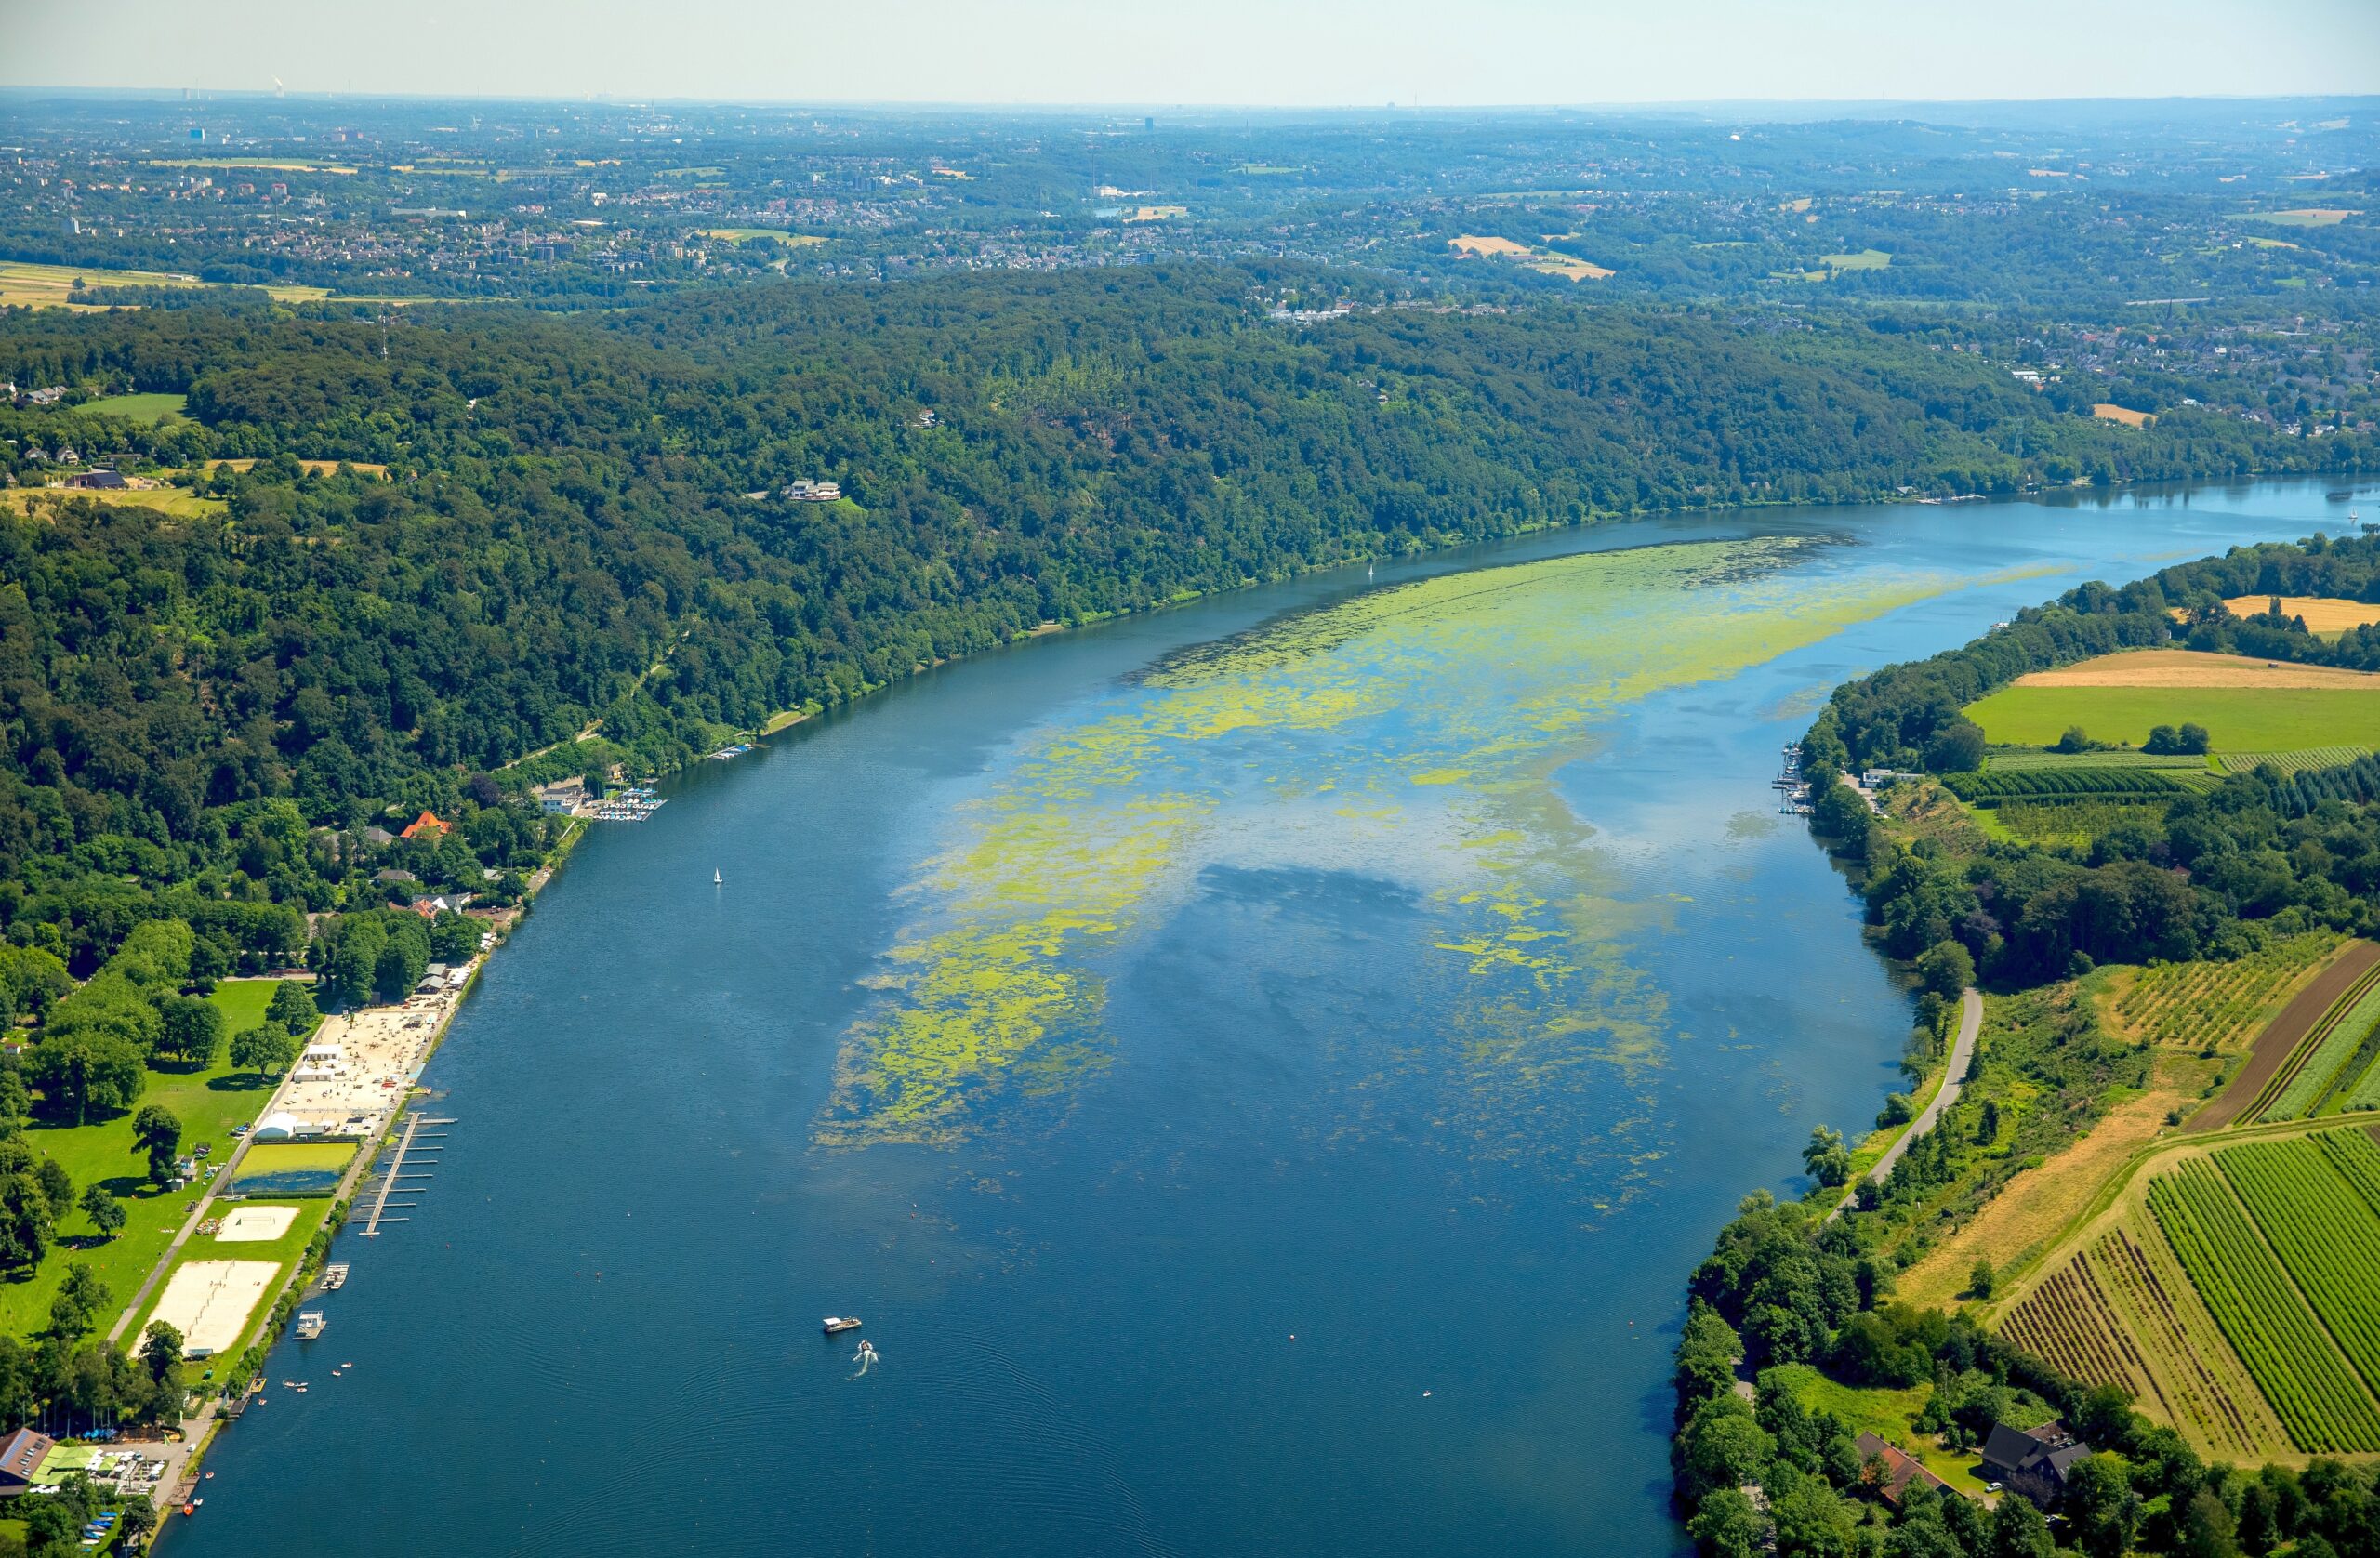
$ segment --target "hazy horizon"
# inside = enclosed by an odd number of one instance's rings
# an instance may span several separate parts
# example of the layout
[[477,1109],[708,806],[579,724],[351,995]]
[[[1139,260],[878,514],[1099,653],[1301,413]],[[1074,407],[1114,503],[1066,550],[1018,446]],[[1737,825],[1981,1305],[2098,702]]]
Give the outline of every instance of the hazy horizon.
[[1606,109],[2362,96],[2380,88],[2380,7],[2356,0],[2313,0],[2282,12],[2240,0],[2013,0],[1984,12],[1950,5],[1851,0],[1819,13],[1757,0],[1712,0],[1657,12],[1642,6],[1482,0],[1459,11],[1420,0],[1324,0],[1286,17],[1252,0],[1204,0],[1195,5],[1026,0],[996,8],[936,0],[893,0],[866,8],[705,0],[660,10],[634,0],[519,0],[456,12],[434,0],[403,10],[356,0],[296,7],[282,0],[230,0],[204,9],[150,0],[0,0],[0,26],[15,45],[0,64],[0,86],[21,88],[337,96],[808,104],[885,108]]

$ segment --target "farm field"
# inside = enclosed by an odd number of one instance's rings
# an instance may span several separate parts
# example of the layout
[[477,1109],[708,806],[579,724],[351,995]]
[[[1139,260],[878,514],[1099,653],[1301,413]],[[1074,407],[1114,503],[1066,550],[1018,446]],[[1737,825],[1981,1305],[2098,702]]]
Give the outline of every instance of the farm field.
[[822,236],[791,232],[778,229],[741,227],[701,230],[703,236],[737,243],[760,240],[772,241],[788,248],[824,244],[827,241]]
[[2110,403],[2097,403],[2092,406],[2092,415],[2096,418],[2134,428],[2144,428],[2157,420],[2154,415]]
[[1864,271],[1887,269],[1892,261],[1892,255],[1884,251],[1870,248],[1855,253],[1828,254],[1820,257],[1821,262],[1829,271]]
[[2358,1056],[2380,1022],[2380,970],[2361,981],[2327,1011],[2304,1040],[2297,1045],[2259,1097],[2259,1117],[2268,1120],[2297,1119],[2315,1113],[2334,1085],[2341,1082],[2348,1062]]
[[21,488],[0,491],[0,508],[22,516],[70,501],[93,501],[112,507],[151,509],[173,518],[192,519],[219,517],[229,512],[225,500],[202,496],[183,488],[166,486],[144,491],[82,490],[60,488]]
[[231,157],[173,159],[148,159],[148,165],[159,166],[261,172],[270,171],[316,173],[341,176],[352,176],[359,170],[352,165],[298,159],[234,156]]
[[2246,957],[2227,962],[2197,961],[2157,965],[2114,974],[2101,1009],[2110,1026],[2131,1037],[2178,1048],[2231,1050],[2244,1047],[2280,1010],[2283,1002],[2338,952],[2343,941],[2335,932],[2315,931],[2277,942]]
[[2295,227],[2319,227],[2334,225],[2364,213],[2358,209],[2333,207],[2307,207],[2270,212],[2245,213],[2242,219]]
[[[2268,661],[2252,657],[2182,650],[2137,650],[2115,653],[2049,670],[2028,673],[2011,684],[2016,688],[2049,688],[2057,687],[2197,689],[2252,688],[2259,690],[2307,688],[2380,689],[2380,676],[2339,667]],[[2318,743],[2276,743],[2290,747]]]
[[78,409],[87,414],[112,416],[152,425],[181,418],[185,413],[187,397],[178,393],[134,393],[102,398],[86,403]]
[[[71,303],[68,297],[77,284],[134,286],[202,287],[212,284],[187,275],[140,271],[117,271],[93,267],[66,267],[26,262],[0,261],[0,305],[90,310],[100,306]],[[282,301],[309,301],[328,296],[326,288],[273,284],[263,289]]]
[[[2308,630],[2318,635],[2336,634],[2355,627],[2380,622],[2380,605],[2334,598],[2281,596],[2281,606],[2284,615],[2303,618]],[[2249,595],[2227,599],[2225,605],[2235,616],[2245,617],[2267,612],[2274,597]]]
[[2154,754],[2135,750],[2063,753],[2032,746],[2009,746],[1988,749],[1984,772],[1991,773],[2032,772],[2063,769],[2142,769],[2174,772],[2205,772],[2212,760],[2204,755]]
[[[2247,1142],[2216,1151],[2215,1159],[2318,1317],[2369,1386],[2380,1389],[2380,1215],[2351,1182],[2336,1171],[2324,1149],[2310,1138]],[[2369,1147],[2370,1138],[2350,1131]]]
[[2368,686],[2183,687],[2049,685],[2013,685],[1969,706],[1965,712],[1996,742],[2041,746],[2055,744],[2065,730],[2078,725],[2095,739],[2142,744],[2154,725],[2196,722],[2208,728],[2218,749],[2258,752],[2289,751],[2346,743],[2366,746],[2380,742],[2380,681],[2367,678]]
[[2380,1406],[2294,1284],[2224,1174],[2205,1157],[2191,1157],[2149,1181],[2148,1202],[2185,1271],[2299,1448],[2311,1453],[2380,1451]]
[[2153,824],[2162,819],[2164,809],[2162,805],[2117,799],[2010,799],[1993,806],[1988,813],[2009,838],[2041,843],[2085,846],[2102,835],[2129,822]]
[[1617,272],[1581,259],[1502,238],[1464,234],[1449,241],[1449,246],[1465,256],[1513,259],[1530,269],[1573,280],[1606,278]]
[[2371,754],[2370,748],[2356,745],[2334,745],[2283,752],[2232,752],[2220,755],[2215,760],[2225,773],[2250,772],[2262,766],[2270,766],[2284,774],[2349,764]]

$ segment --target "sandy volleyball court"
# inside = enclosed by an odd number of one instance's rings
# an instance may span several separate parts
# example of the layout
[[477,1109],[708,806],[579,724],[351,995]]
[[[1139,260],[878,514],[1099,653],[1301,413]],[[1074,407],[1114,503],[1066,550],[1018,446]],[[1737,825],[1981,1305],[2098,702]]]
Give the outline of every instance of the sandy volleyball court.
[[267,1242],[285,1235],[297,1217],[298,1208],[287,1206],[242,1207],[225,1216],[217,1237],[220,1242]]
[[2016,680],[2018,686],[2233,688],[2334,688],[2380,692],[2380,675],[2334,667],[2268,662],[2261,659],[2183,650],[2140,650],[2109,654],[2056,669],[2030,673]]
[[174,1272],[151,1318],[172,1326],[183,1336],[186,1354],[216,1353],[237,1347],[255,1310],[281,1269],[275,1261],[214,1261],[190,1262]]

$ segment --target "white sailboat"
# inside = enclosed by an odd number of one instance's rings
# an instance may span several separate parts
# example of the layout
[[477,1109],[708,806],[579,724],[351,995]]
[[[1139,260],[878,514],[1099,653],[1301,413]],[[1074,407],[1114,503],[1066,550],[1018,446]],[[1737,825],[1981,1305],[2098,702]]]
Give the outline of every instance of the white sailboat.
[[714,868],[714,885],[720,885],[724,881],[718,868]]

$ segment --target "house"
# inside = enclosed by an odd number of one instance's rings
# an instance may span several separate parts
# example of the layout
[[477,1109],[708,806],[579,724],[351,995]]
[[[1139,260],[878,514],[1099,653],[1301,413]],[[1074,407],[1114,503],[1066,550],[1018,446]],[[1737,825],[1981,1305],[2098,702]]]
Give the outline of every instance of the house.
[[102,469],[81,472],[68,478],[66,485],[71,488],[96,490],[127,490],[132,483],[119,471]]
[[840,499],[841,495],[839,483],[832,482],[819,482],[807,479],[797,479],[782,489],[783,495],[789,499],[800,502],[826,502]]
[[51,1438],[29,1428],[20,1428],[0,1442],[0,1498],[20,1494],[32,1485],[40,1468],[56,1445]]
[[375,881],[384,884],[390,884],[404,882],[418,882],[418,878],[414,874],[397,867],[389,867],[375,874]]
[[1855,1441],[1863,1464],[1862,1483],[1892,1507],[1899,1507],[1911,1483],[1941,1492],[1949,1485],[1914,1458],[1871,1433],[1861,1433]]
[[403,830],[401,837],[405,839],[424,838],[432,841],[451,830],[451,825],[436,817],[433,812],[424,811],[416,820]]
[[574,776],[568,779],[535,787],[532,792],[538,801],[543,813],[550,815],[568,815],[586,799],[586,785],[583,776]]
[[375,825],[364,828],[362,836],[366,843],[375,847],[385,847],[396,841],[396,835],[382,827]]
[[2055,1421],[2029,1430],[2018,1430],[2003,1423],[1995,1425],[1983,1448],[1982,1459],[1986,1480],[2000,1484],[2045,1509],[2055,1504],[2064,1492],[2070,1469],[2092,1453],[2089,1446],[2075,1437],[2060,1421]]

